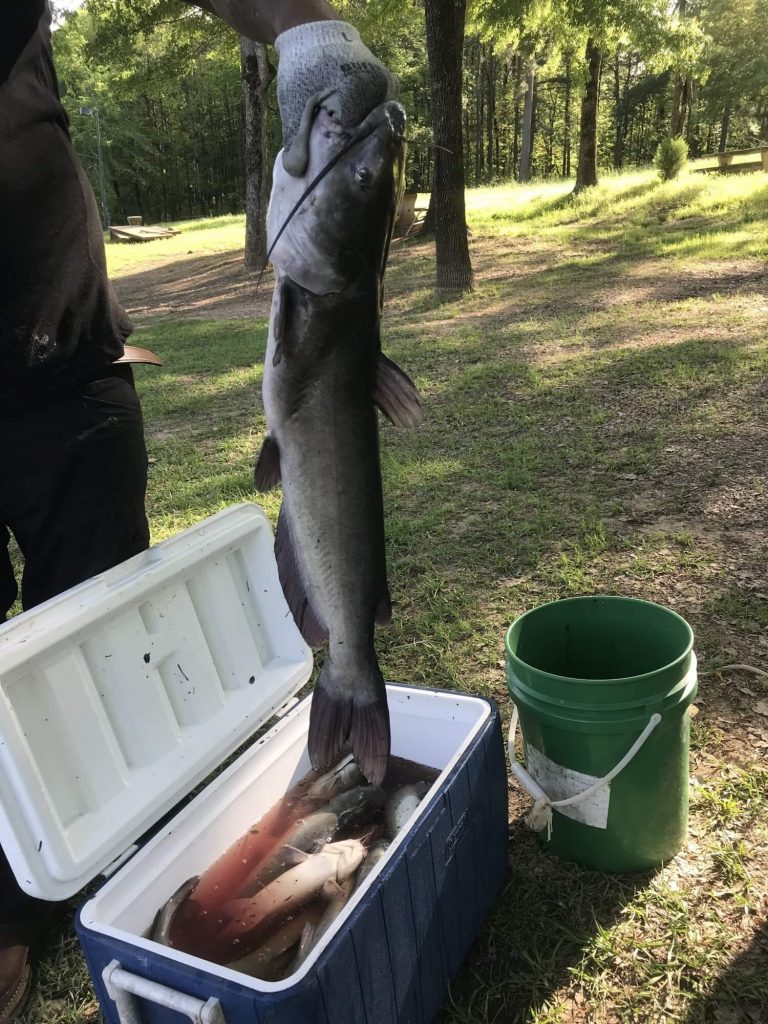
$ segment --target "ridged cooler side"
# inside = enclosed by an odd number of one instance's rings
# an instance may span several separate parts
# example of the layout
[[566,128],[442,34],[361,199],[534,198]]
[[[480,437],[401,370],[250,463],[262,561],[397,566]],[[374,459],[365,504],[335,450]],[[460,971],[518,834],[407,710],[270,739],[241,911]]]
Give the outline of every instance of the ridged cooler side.
[[[456,975],[504,880],[507,861],[507,779],[498,709],[492,705],[492,715],[451,773],[438,797],[381,873],[374,885],[317,962],[316,968],[292,988],[275,993],[259,992],[220,977],[212,964],[210,971],[194,969],[160,955],[148,957],[145,951],[82,926],[79,913],[75,924],[106,1023],[119,1024],[114,1002],[108,996],[101,977],[104,967],[115,959],[128,971],[200,999],[219,998],[228,1024],[430,1024],[445,999],[449,982]],[[175,1012],[138,999],[145,1024],[177,1024],[186,1019]]]

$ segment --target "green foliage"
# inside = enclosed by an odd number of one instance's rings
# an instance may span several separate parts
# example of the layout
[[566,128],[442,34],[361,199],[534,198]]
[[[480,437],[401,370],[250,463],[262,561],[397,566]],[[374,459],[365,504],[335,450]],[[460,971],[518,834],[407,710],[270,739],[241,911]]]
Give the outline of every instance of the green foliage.
[[688,155],[688,145],[682,137],[668,137],[660,143],[655,154],[654,163],[663,182],[675,179],[686,164]]
[[[105,0],[90,0],[87,6],[68,18],[54,34],[54,52],[63,102],[70,116],[72,138],[92,182],[97,182],[97,143],[94,119],[79,116],[80,105],[99,108],[105,171],[113,223],[123,223],[129,214],[143,214],[145,222],[240,211],[244,203],[244,140],[238,40],[236,34],[217,21],[184,4],[167,0],[133,0],[129,5]],[[274,135],[278,136],[277,118],[273,116]]]
[[[580,100],[585,83],[585,45],[588,32],[602,46],[604,59],[598,123],[598,145],[601,170],[649,164],[669,132],[673,93],[680,76],[693,78],[693,102],[683,131],[692,156],[717,150],[725,123],[728,147],[740,148],[768,140],[768,67],[761,42],[768,36],[768,0],[688,0],[673,6],[665,0],[469,0],[463,77],[465,177],[469,185],[507,181],[515,177],[520,157],[523,109],[532,61],[536,70],[532,177],[554,178],[574,171],[578,145]],[[92,181],[97,182],[95,119],[78,116],[79,105],[99,107],[110,207],[116,215],[142,212],[147,219],[171,220],[242,210],[244,189],[242,104],[237,36],[220,21],[179,0],[90,0],[54,34],[55,57],[74,140]],[[430,191],[435,164],[422,4],[390,0],[338,0],[338,13],[358,27],[365,41],[400,79],[400,96],[409,114],[407,188]],[[280,146],[281,133],[274,91],[269,96],[270,160]]]
[[768,62],[765,55],[765,41],[768,36],[768,2],[764,0],[706,0],[701,17],[703,28],[711,42],[699,66],[699,75],[703,82],[702,100],[709,117],[722,117],[726,124],[725,139],[727,148],[751,146],[768,140],[768,119],[765,114],[768,101]]

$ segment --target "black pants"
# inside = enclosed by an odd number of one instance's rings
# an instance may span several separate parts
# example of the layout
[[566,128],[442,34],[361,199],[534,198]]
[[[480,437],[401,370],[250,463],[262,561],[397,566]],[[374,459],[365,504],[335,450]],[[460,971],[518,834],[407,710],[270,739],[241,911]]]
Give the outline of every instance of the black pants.
[[[13,534],[24,558],[21,596],[25,610],[146,549],[150,540],[144,505],[147,477],[147,460],[141,410],[129,366],[120,366],[104,378],[88,383],[55,401],[0,420],[0,623],[17,597],[17,587],[8,551],[9,531]],[[31,899],[20,890],[0,850],[0,919],[14,919],[29,910]]]

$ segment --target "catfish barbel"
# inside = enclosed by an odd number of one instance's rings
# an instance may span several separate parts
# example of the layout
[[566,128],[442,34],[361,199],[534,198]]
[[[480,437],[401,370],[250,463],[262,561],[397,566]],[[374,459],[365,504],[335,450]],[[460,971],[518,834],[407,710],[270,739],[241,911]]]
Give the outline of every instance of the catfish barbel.
[[311,130],[309,167],[303,179],[287,175],[278,154],[268,217],[270,252],[276,275],[263,387],[268,433],[254,471],[257,490],[267,490],[282,480],[283,502],[276,529],[275,550],[283,592],[303,637],[313,648],[328,640],[327,655],[313,693],[308,742],[313,767],[333,765],[348,746],[366,778],[376,785],[384,778],[390,749],[390,728],[385,686],[374,649],[374,627],[391,621],[391,606],[386,569],[377,407],[396,425],[411,425],[421,418],[420,402],[412,380],[381,352],[380,325],[382,282],[391,234],[402,190],[405,111],[392,100],[377,107],[352,133],[342,128],[321,107]]

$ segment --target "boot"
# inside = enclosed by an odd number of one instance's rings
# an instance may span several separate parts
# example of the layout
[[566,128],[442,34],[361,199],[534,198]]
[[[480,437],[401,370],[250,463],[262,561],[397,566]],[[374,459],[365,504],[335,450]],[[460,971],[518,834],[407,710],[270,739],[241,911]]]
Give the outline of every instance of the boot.
[[46,938],[58,904],[29,898],[21,916],[14,920],[4,920],[0,915],[0,1024],[8,1024],[16,1019],[23,1011],[31,990],[32,973],[31,968],[32,959]]
[[24,920],[12,924],[0,923],[0,1024],[10,1024],[23,1010],[31,990],[30,947],[32,940],[31,928]]

